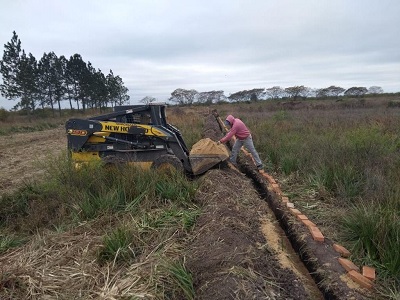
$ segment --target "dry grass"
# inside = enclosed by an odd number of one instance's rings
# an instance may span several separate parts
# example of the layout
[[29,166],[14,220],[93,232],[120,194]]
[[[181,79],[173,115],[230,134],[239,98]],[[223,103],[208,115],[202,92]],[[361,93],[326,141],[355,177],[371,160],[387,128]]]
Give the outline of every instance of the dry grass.
[[100,299],[142,298],[164,299],[165,290],[174,289],[171,276],[166,269],[163,261],[180,259],[180,247],[174,234],[166,238],[161,245],[157,245],[153,248],[146,251],[137,262],[127,265],[118,264],[114,261],[101,265],[97,260],[97,254],[102,244],[102,236],[94,233],[97,231],[85,225],[74,230],[59,234],[47,232],[35,235],[30,242],[22,247],[9,252],[1,257],[0,262],[2,266],[1,273],[1,283],[3,288],[0,294],[1,299]]

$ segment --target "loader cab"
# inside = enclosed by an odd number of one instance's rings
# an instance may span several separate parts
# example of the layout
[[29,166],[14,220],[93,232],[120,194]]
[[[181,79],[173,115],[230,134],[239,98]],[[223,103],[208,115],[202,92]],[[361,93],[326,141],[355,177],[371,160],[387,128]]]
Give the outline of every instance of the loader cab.
[[124,114],[116,117],[116,122],[129,123],[133,123],[149,125],[156,126],[163,126],[163,127],[167,126],[165,108],[165,104],[148,104],[145,109],[140,109],[144,107],[143,105],[136,105],[114,106],[114,112],[116,112],[132,110],[132,113]]

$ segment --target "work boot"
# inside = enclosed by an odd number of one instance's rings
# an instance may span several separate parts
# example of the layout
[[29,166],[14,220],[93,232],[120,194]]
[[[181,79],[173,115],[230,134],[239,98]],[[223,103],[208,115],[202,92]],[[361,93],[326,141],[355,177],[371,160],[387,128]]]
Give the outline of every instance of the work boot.
[[262,164],[260,165],[259,166],[258,164],[257,169],[261,171],[262,170],[264,169]]

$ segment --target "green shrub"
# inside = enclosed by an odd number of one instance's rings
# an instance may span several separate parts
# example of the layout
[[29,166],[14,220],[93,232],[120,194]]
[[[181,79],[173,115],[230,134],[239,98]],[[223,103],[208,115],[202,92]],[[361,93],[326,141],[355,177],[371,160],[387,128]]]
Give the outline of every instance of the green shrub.
[[[192,276],[187,270],[183,263],[179,262],[164,262],[164,264],[159,268],[159,272],[162,276],[167,278],[167,285],[171,286],[170,291],[171,295],[171,299],[186,299],[191,300],[195,298],[195,293]],[[184,297],[181,296],[183,292]],[[178,288],[172,288],[176,286]]]
[[155,184],[155,190],[158,196],[162,199],[167,200],[171,200],[175,202],[185,203],[191,200],[195,194],[197,183],[188,181],[184,174],[176,173],[171,176],[167,176],[160,174],[156,183]]
[[134,236],[131,230],[125,227],[121,227],[116,229],[110,233],[106,235],[103,239],[103,243],[98,254],[99,263],[103,263],[107,261],[128,262],[138,256],[142,252],[141,248],[138,244],[139,239]]
[[82,193],[82,199],[79,199],[77,205],[79,209],[77,213],[81,216],[80,219],[91,219],[96,217],[107,212],[115,212],[118,210],[123,210],[124,206],[127,201],[124,189],[118,186],[113,189],[107,192],[98,195],[94,195],[90,193]]

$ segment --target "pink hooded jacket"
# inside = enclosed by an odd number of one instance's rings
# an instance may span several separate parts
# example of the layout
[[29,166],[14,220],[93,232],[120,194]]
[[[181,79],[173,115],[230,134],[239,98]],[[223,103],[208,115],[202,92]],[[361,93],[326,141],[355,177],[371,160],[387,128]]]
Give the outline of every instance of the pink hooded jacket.
[[246,126],[240,119],[236,118],[235,119],[232,115],[228,115],[226,119],[231,125],[231,128],[227,134],[221,139],[220,140],[221,143],[224,143],[228,141],[235,135],[238,139],[242,140],[247,138],[251,133],[250,132]]

